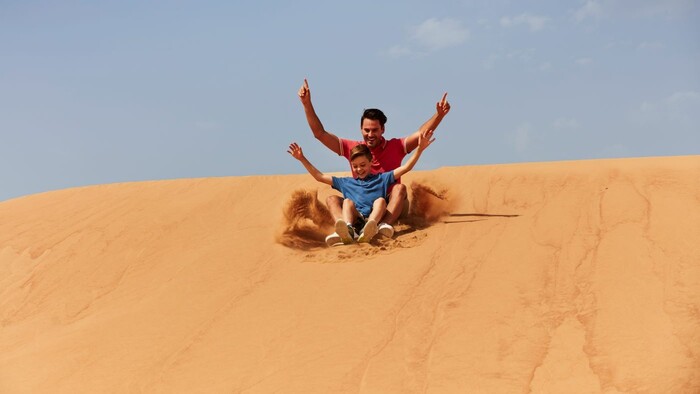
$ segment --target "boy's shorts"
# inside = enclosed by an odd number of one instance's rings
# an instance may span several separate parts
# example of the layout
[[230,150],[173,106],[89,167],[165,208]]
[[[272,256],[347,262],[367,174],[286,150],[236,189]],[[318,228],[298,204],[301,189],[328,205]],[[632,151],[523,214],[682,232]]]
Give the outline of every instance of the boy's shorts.
[[358,212],[358,216],[352,224],[353,229],[355,230],[356,234],[358,234],[361,232],[365,225],[367,220],[362,214]]
[[[366,223],[367,219],[362,214],[358,212],[358,216],[353,223],[352,226],[358,234],[364,227]],[[399,218],[404,218],[408,217],[409,209],[409,201],[407,196],[404,200],[403,206],[402,207],[402,211]]]

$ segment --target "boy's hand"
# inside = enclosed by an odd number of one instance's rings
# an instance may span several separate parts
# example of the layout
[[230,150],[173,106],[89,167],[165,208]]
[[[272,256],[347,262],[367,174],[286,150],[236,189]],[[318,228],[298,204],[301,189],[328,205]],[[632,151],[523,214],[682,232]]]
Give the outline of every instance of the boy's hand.
[[295,141],[294,143],[290,144],[289,148],[287,152],[292,155],[295,159],[300,160],[304,157],[302,149]]
[[311,96],[309,86],[307,80],[308,79],[304,79],[304,83],[301,87],[298,92],[298,95],[303,105],[307,105],[311,103]]
[[421,151],[425,149],[436,140],[433,137],[433,130],[427,130],[423,132],[419,135],[418,147],[422,150]]

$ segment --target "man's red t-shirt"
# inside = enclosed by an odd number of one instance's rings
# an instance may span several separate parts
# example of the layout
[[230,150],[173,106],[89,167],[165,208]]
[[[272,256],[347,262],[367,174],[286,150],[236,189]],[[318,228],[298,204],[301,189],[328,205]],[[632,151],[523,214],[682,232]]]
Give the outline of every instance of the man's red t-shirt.
[[[405,144],[405,138],[393,138],[389,140],[384,139],[376,148],[370,148],[373,158],[371,165],[371,172],[375,174],[392,171],[401,166],[402,160],[407,154]],[[350,151],[357,145],[366,143],[363,141],[355,141],[339,138],[340,146],[340,154],[350,161]],[[396,183],[400,183],[400,179],[396,179]],[[353,177],[358,177],[353,173]]]

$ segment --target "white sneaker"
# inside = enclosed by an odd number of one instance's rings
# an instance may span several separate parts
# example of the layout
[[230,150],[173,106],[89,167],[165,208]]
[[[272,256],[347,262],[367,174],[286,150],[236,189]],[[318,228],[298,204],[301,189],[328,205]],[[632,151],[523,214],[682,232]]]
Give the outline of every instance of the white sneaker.
[[354,231],[351,226],[347,225],[346,222],[341,219],[338,219],[335,224],[335,233],[340,237],[340,241],[344,244],[350,244],[354,242]]
[[394,233],[394,228],[390,225],[386,223],[383,222],[379,224],[378,229],[378,233],[383,236],[388,238],[392,238]]
[[359,243],[369,243],[374,236],[376,235],[378,230],[376,221],[370,219],[365,225],[360,236],[358,240]]
[[328,246],[332,246],[341,245],[343,244],[340,237],[337,233],[334,232],[326,237],[325,241]]

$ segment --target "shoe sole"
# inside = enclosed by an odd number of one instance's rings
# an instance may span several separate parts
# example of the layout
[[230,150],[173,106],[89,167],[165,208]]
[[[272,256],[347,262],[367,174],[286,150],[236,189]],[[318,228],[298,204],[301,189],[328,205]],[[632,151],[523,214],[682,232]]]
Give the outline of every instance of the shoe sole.
[[335,230],[339,237],[340,237],[340,241],[344,244],[350,244],[354,242],[354,241],[351,235],[350,236],[349,230],[346,223],[342,220],[338,220],[335,224]]
[[369,243],[373,237],[377,234],[378,230],[377,229],[377,223],[373,220],[369,220],[366,224],[358,240],[358,242],[363,243]]

